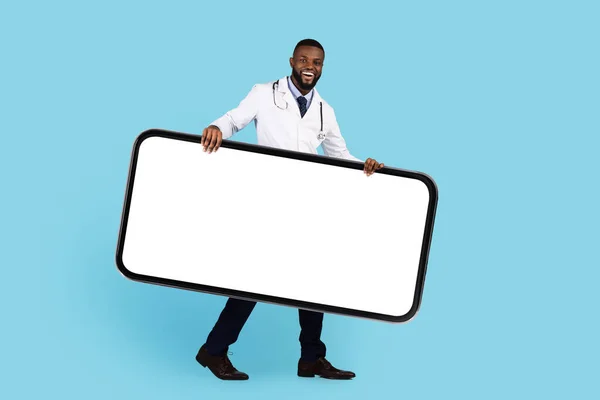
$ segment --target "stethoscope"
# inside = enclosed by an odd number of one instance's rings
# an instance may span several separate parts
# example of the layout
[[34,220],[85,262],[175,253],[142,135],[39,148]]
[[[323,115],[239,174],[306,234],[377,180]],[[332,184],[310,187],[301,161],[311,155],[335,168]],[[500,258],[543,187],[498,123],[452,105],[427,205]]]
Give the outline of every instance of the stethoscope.
[[[272,86],[273,90],[273,101],[275,105],[279,108],[285,111],[288,107],[288,103],[284,100],[285,104],[285,108],[284,108],[277,104],[277,102],[275,96],[276,89],[278,88],[278,81],[275,81]],[[321,141],[324,137],[323,130],[323,105],[321,101],[320,104],[320,120],[321,124],[320,129],[320,133],[318,136]]]

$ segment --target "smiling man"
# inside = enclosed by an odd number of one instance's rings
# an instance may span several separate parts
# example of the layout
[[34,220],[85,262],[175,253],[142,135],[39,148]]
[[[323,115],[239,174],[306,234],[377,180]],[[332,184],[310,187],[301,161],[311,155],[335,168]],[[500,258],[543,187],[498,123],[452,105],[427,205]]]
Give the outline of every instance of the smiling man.
[[[320,145],[325,155],[360,162],[349,151],[339,129],[333,108],[320,96],[315,87],[321,77],[325,56],[323,48],[316,40],[304,39],[297,44],[290,59],[291,75],[270,83],[257,84],[235,109],[231,110],[204,129],[201,140],[204,151],[210,153],[218,151],[223,139],[227,139],[253,121],[256,125],[258,144],[289,150],[316,154]],[[241,331],[257,302],[229,298],[215,325],[195,358],[203,366],[209,368],[216,377],[226,380],[246,380],[249,376],[234,367],[227,355],[229,347],[236,342]],[[306,377],[320,376],[331,379],[350,379],[356,376],[353,372],[340,370],[332,366],[326,358],[326,346],[321,340],[324,313],[305,310],[299,310],[301,356],[298,362],[297,376]],[[369,157],[364,163],[363,171],[368,177],[384,165]]]

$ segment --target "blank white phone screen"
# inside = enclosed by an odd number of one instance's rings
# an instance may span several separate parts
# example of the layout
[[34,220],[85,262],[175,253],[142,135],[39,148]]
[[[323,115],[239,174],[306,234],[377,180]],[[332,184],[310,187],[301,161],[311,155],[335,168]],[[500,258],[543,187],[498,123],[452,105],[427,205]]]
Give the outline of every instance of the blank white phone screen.
[[141,142],[135,167],[122,254],[122,265],[130,272],[151,277],[211,286],[392,316],[402,316],[409,312],[414,302],[430,194],[426,185],[421,180],[382,174],[366,175],[360,170],[222,147],[215,154],[204,153],[200,143],[151,135]]

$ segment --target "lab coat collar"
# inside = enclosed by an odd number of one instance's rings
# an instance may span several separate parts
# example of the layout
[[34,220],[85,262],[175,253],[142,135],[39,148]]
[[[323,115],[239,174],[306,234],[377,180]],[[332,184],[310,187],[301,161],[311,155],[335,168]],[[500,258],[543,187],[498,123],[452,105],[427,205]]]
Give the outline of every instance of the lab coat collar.
[[[295,102],[293,95],[289,89],[287,81],[288,77],[286,76],[278,80],[278,91],[282,93],[287,102]],[[311,109],[313,104],[321,102],[322,100],[315,86],[313,89],[313,97],[311,105]]]
[[278,91],[284,94],[289,92],[291,93],[287,85],[287,77],[284,77],[278,80]]
[[[282,93],[282,96],[285,101],[289,104],[295,104],[295,100],[293,95],[289,89],[287,83],[287,77],[282,77],[284,78],[279,79],[277,88],[278,92]],[[298,110],[298,114],[299,116],[299,112]]]

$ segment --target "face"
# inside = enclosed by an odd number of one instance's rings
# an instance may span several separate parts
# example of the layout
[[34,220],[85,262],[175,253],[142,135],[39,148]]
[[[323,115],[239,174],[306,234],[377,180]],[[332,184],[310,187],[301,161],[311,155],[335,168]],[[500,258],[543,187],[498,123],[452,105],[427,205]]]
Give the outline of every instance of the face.
[[324,58],[324,54],[322,50],[318,48],[310,46],[300,46],[295,52],[292,58],[290,58],[290,65],[292,68],[292,77],[299,88],[307,92],[311,90],[317,83],[321,76]]

